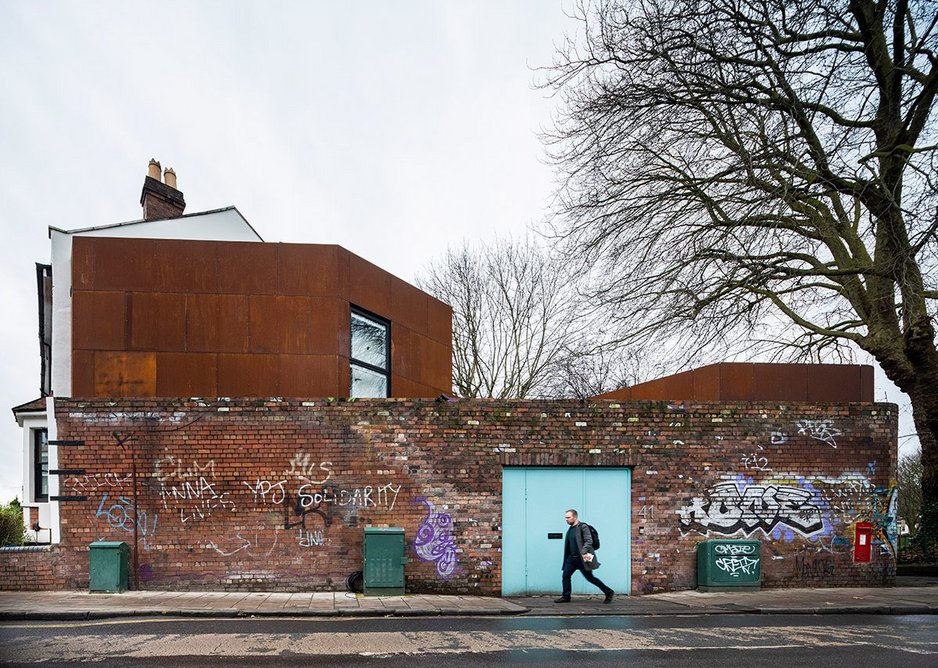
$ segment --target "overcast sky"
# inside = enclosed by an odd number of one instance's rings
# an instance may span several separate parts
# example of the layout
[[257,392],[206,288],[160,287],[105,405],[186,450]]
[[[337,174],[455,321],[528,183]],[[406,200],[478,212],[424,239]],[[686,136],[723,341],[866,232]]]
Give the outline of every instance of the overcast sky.
[[[555,102],[532,88],[533,67],[548,65],[566,29],[575,29],[560,0],[264,2],[19,2],[0,0],[0,166],[0,210],[3,300],[0,411],[38,397],[39,365],[34,262],[49,262],[48,225],[75,228],[139,219],[139,194],[151,156],[174,168],[190,212],[236,205],[266,241],[337,243],[411,282],[423,264],[463,239],[489,238],[497,233],[520,233],[544,216],[554,180],[537,135],[548,122]],[[0,502],[21,494],[21,435],[9,411],[0,421]]]
[[[578,28],[563,12],[570,0],[373,1],[153,2],[0,2],[0,201],[2,296],[8,313],[0,322],[2,336],[0,412],[39,396],[39,356],[34,262],[49,262],[48,226],[77,228],[138,219],[140,189],[151,157],[175,169],[190,212],[236,205],[266,241],[337,243],[411,282],[426,262],[460,241],[523,231],[546,215],[554,174],[545,161],[537,131],[548,126],[556,101],[532,87],[534,67],[548,65],[565,32]],[[21,434],[9,412],[0,421],[0,502],[21,494]]]

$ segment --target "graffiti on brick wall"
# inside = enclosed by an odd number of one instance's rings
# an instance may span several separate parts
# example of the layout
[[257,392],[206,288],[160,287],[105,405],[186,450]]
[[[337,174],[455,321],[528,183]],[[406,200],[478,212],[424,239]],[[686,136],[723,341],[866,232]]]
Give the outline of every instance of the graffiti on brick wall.
[[145,510],[135,514],[133,503],[130,499],[120,496],[115,500],[110,498],[108,494],[103,494],[95,515],[96,518],[107,523],[111,528],[133,533],[135,522],[137,527],[138,541],[142,542],[145,550],[150,550],[153,538],[157,528],[158,518],[157,514],[149,515]]
[[808,435],[810,438],[824,442],[836,449],[837,447],[836,437],[840,436],[843,432],[835,427],[832,419],[823,419],[819,420],[802,420],[796,423],[799,434]]
[[328,515],[322,510],[329,507],[352,508],[372,508],[385,511],[393,511],[402,486],[389,482],[348,488],[344,488],[336,484],[322,485],[304,484],[291,492],[287,486],[288,480],[273,481],[260,479],[255,479],[254,483],[243,482],[251,491],[255,511],[270,505],[279,506],[283,505],[294,506],[298,509],[296,514],[309,513],[319,509],[318,514],[325,520]]
[[794,563],[794,573],[796,577],[803,579],[830,578],[834,576],[836,572],[835,558],[827,552],[811,554],[803,553],[796,555]]
[[448,578],[454,574],[457,563],[457,550],[453,535],[453,520],[449,514],[438,510],[433,503],[423,497],[418,497],[416,501],[426,506],[428,515],[421,523],[417,530],[414,541],[414,549],[420,559],[426,562],[435,562],[437,574],[444,578]]
[[898,540],[896,518],[896,486],[877,487],[862,473],[846,473],[837,477],[778,475],[758,481],[740,475],[716,484],[702,497],[696,497],[679,510],[681,532],[723,535],[749,535],[760,532],[772,540],[790,542],[798,538],[826,553],[843,553],[851,551],[856,522],[871,522],[874,528],[874,546],[879,546],[881,553],[895,558]]
[[231,492],[223,492],[215,477],[215,462],[211,461],[201,465],[194,460],[187,464],[180,460],[170,456],[156,461],[154,469],[154,476],[159,483],[159,495],[165,510],[178,511],[180,521],[184,524],[205,519],[217,510],[235,511],[235,506],[229,497]]
[[711,488],[705,497],[695,497],[690,504],[679,509],[681,533],[695,531],[705,534],[709,533],[732,535],[740,531],[747,535],[760,530],[768,535],[777,525],[786,526],[804,535],[809,535],[823,529],[823,523],[820,510],[814,502],[812,492],[800,488],[784,485],[750,485],[740,490],[735,482],[722,482]]
[[324,530],[320,529],[312,531],[301,528],[298,531],[297,541],[299,546],[304,548],[319,547],[325,544]]
[[806,480],[806,485],[815,492],[825,509],[825,526],[817,541],[820,547],[831,552],[845,552],[851,550],[856,522],[864,521],[872,523],[874,530],[873,544],[879,546],[881,552],[893,558],[897,556],[898,539],[897,516],[897,489],[894,483],[887,487],[879,487],[873,484],[869,478],[859,473],[848,473],[835,478],[817,476]]
[[64,487],[80,494],[87,494],[103,487],[112,488],[123,488],[124,484],[131,484],[131,477],[129,474],[109,473],[92,474],[77,476],[68,476],[65,481]]
[[763,446],[757,446],[757,450],[746,454],[742,455],[741,460],[745,468],[750,470],[769,471],[771,470],[768,459],[765,455]]
[[324,530],[332,526],[337,517],[348,526],[358,526],[358,512],[372,510],[390,512],[395,508],[402,486],[389,481],[346,487],[333,480],[332,462],[319,460],[302,451],[292,457],[282,476],[276,479],[255,478],[253,482],[242,482],[250,490],[254,511],[276,509],[282,516],[280,527],[286,530],[296,530],[296,543],[303,548],[320,547],[328,541]]
[[315,485],[324,485],[332,476],[332,462],[324,461],[320,461],[316,459],[308,453],[300,451],[294,454],[289,463],[289,468],[285,470],[284,474],[287,478],[294,477],[307,483]]

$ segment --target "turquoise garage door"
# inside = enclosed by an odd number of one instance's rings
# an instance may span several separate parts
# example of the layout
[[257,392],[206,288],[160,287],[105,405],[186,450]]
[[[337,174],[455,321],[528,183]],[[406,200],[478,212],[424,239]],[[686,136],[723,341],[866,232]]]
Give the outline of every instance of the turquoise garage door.
[[[576,508],[582,520],[594,526],[600,534],[601,546],[598,555],[602,565],[596,572],[597,576],[619,593],[629,593],[631,584],[630,561],[630,470],[623,468],[585,468],[505,467],[503,471],[503,522],[502,595],[559,594],[561,590],[561,574],[566,526],[563,515],[568,508]],[[573,593],[599,594],[599,590],[586,582],[580,573],[573,575]]]

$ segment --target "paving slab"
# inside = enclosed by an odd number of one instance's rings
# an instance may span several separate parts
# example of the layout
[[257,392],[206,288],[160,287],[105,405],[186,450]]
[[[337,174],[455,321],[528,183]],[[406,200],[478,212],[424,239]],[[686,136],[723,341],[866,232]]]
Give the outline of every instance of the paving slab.
[[555,595],[501,598],[463,595],[416,594],[371,597],[345,592],[231,592],[135,591],[113,594],[72,591],[44,592],[0,592],[0,620],[75,620],[127,616],[233,617],[237,616],[324,617],[432,616],[535,615],[591,616],[753,614],[938,614],[938,586],[917,583],[913,586],[874,588],[779,589],[750,592],[701,592],[693,590],[638,596],[618,595],[611,604],[603,604],[603,596],[575,596],[570,603],[554,604]]

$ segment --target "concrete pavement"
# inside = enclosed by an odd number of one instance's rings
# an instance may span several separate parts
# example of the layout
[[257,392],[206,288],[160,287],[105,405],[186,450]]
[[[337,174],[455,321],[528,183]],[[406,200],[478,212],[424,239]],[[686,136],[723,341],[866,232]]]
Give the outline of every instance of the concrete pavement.
[[471,596],[414,594],[401,596],[368,597],[344,592],[312,592],[302,593],[133,591],[116,594],[93,594],[77,591],[35,592],[0,592],[0,620],[67,620],[138,616],[218,617],[331,617],[534,615],[697,615],[724,614],[938,614],[938,578],[900,578],[900,586],[884,588],[777,589],[754,592],[704,593],[692,590],[640,596],[617,596],[613,604],[603,605],[601,595],[576,597],[570,604],[554,604],[554,596],[515,597],[507,598]]

